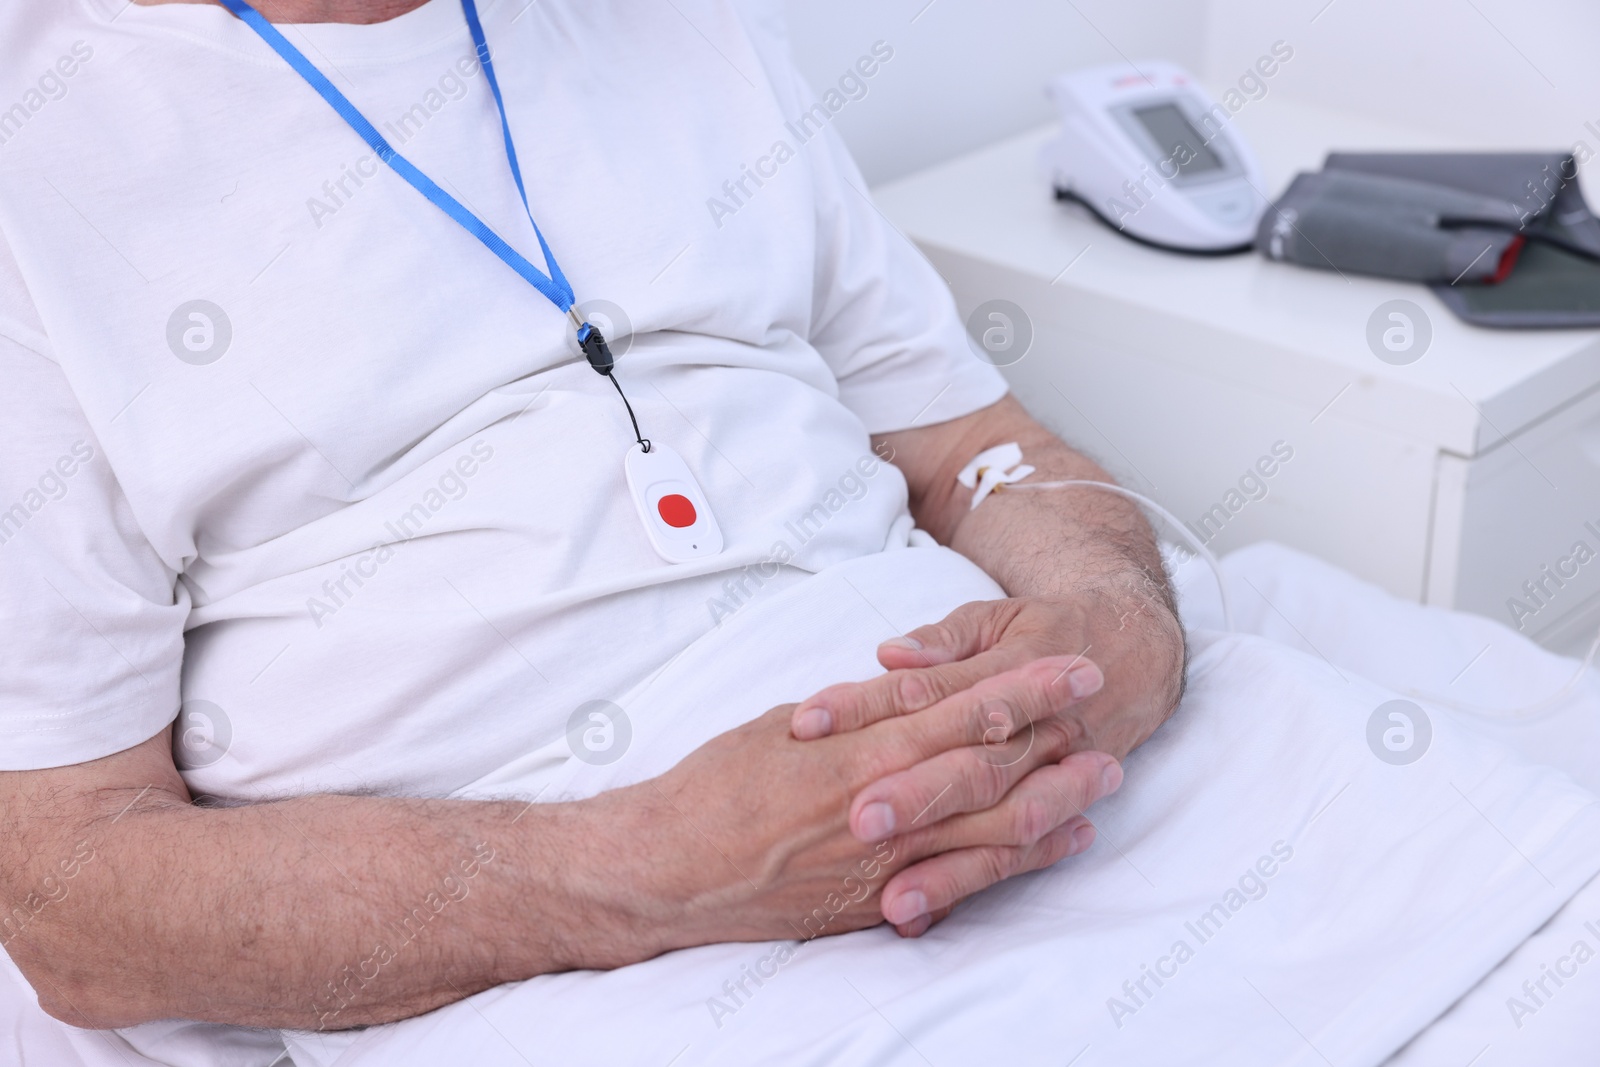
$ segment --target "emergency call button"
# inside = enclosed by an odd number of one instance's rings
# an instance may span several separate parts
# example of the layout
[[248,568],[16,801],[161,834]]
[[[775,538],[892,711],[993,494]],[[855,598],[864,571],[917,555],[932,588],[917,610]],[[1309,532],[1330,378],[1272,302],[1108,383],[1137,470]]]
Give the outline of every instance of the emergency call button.
[[723,536],[702,490],[684,460],[666,445],[654,444],[648,452],[637,444],[627,453],[625,467],[628,485],[647,537],[658,554],[669,562],[682,563],[718,555],[724,548]]
[[661,497],[657,502],[657,510],[662,519],[670,526],[676,528],[685,528],[693,526],[697,518],[696,510],[689,498],[681,494],[673,493]]

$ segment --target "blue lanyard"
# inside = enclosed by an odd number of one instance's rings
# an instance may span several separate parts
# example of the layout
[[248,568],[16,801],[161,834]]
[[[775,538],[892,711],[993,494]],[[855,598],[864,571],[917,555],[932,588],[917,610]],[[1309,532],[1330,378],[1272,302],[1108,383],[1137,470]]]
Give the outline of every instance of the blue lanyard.
[[[618,386],[612,373],[615,361],[601,332],[582,318],[575,308],[574,293],[531,214],[503,100],[474,0],[460,0],[476,51],[498,109],[509,166],[524,207],[539,242],[549,274],[541,272],[478,217],[396,151],[366,117],[301,52],[245,0],[219,0],[226,8],[253,30],[295,70],[299,73],[373,150],[379,158],[421,194],[480,241],[561,310],[567,313],[575,328],[579,344],[592,367]],[[649,452],[649,445],[641,436],[640,442]],[[632,420],[638,438],[637,420]]]

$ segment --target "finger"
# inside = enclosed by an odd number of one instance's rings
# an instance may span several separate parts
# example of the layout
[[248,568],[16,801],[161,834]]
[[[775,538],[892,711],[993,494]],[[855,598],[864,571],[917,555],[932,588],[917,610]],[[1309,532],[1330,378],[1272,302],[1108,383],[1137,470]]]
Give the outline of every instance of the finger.
[[908,923],[895,925],[895,929],[900,936],[907,938],[919,937],[954,911],[954,905],[939,910],[929,915],[922,915]]
[[824,689],[796,705],[790,732],[798,741],[856,730],[873,723],[925,709],[985,679],[1021,665],[1009,649],[985,657],[957,663],[892,671],[866,682],[837,684]]
[[[1061,760],[1054,774],[1026,790],[997,818],[1009,815],[1019,819],[1043,806],[1053,811],[1065,804],[1074,803],[1080,812],[1121,784],[1121,771],[1112,755],[1096,751],[1070,752],[1082,733],[1076,723],[1060,718],[1043,718],[1002,746],[977,745],[950,749],[902,771],[880,778],[857,793],[850,806],[850,830],[857,839],[869,843],[931,827],[952,816],[1000,807],[1018,785],[1038,769]],[[988,842],[1021,843],[1019,838],[1005,837]],[[1058,800],[1041,791],[1046,788],[1060,791]]]
[[[864,683],[847,683],[829,687],[796,705],[791,721],[791,735],[801,741],[856,730],[871,724],[924,710],[995,677],[1035,661],[1031,655],[1019,656],[1019,647],[993,650],[962,662],[921,669],[894,671]],[[1102,689],[1105,677],[1095,662],[1080,655],[1044,657],[1054,665],[1052,679],[1060,682],[1074,700],[1085,699]]]
[[[918,627],[901,636],[884,641],[878,649],[879,662],[887,669],[910,669],[948,663],[969,658],[994,647],[1000,643],[1020,607],[1016,600],[1004,600],[969,602],[958,607],[938,623]],[[1044,649],[1034,651],[1033,656],[1044,655]]]
[[962,899],[1017,874],[1046,867],[1090,847],[1095,833],[1085,820],[1074,820],[1046,835],[1031,846],[982,846],[944,853],[901,871],[885,885],[879,905],[886,920],[898,927],[904,924],[914,929],[917,920],[953,906]]
[[[1054,629],[1042,627],[1018,627],[1013,625],[1024,608],[1022,600],[1008,599],[963,604],[939,623],[919,628],[879,646],[879,661],[891,672],[867,683],[849,683],[830,687],[800,702],[790,730],[796,739],[807,740],[853,729],[892,716],[921,710],[982,678],[1014,668],[1059,649]],[[1094,669],[1085,668],[1079,683],[1086,690],[1103,682]]]
[[897,839],[895,845],[912,857],[926,857],[958,849],[988,845],[1030,845],[1061,826],[1084,817],[1089,806],[1114,793],[1123,781],[1120,765],[1092,758],[1102,754],[1082,752],[1034,770],[1021,780],[999,804],[987,809],[958,814],[931,825],[925,818],[920,828]]
[[[1008,804],[1027,805],[1040,792],[1064,802],[1051,816],[1017,817],[994,811],[958,817],[896,843],[911,855],[932,855],[932,859],[908,866],[884,886],[882,906],[885,915],[908,915],[927,905],[932,911],[895,924],[901,936],[919,936],[950,913],[955,902],[939,906],[937,901],[962,889],[959,866],[954,873],[936,860],[984,849],[1011,847],[1010,858],[1019,865],[1015,873],[1047,866],[1066,856],[1086,851],[1097,838],[1097,831],[1082,810],[1086,805],[1070,797],[1076,785],[1062,778],[1063,773],[1081,770],[1084,763],[1075,755],[1057,765],[1034,771],[1007,799]],[[1100,787],[1103,796],[1115,791],[1122,781],[1120,766],[1113,765]],[[1037,828],[1065,815],[1064,819],[1046,833],[1036,835]]]
[[[1084,728],[1076,718],[1060,714],[1076,702],[1064,668],[1071,660],[1057,658],[1034,661],[1019,670],[989,678],[921,713],[873,726],[875,744],[861,748],[850,775],[859,791],[852,798],[852,823],[863,840],[878,840],[907,830],[947,786],[960,781],[965,791],[954,799],[962,800],[975,791],[992,798],[981,807],[997,802],[1026,771],[1061,758],[1081,745]],[[937,817],[965,809],[945,806]]]
[[1056,658],[1034,661],[1023,668],[984,681],[922,713],[873,727],[889,743],[864,750],[856,781],[863,785],[852,798],[851,825],[862,841],[878,840],[954,814],[993,806],[1027,773],[1081,748],[1087,750],[1084,724],[1075,716],[1062,714],[1078,702],[1065,666],[1070,660]]

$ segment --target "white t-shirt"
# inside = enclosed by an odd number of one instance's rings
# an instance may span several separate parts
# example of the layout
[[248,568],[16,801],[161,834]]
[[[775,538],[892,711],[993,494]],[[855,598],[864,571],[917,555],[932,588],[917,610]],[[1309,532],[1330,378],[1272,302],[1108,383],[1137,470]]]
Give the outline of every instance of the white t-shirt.
[[[863,40],[860,60],[819,98],[793,70],[779,32],[722,0],[485,2],[482,12],[534,212],[581,302],[610,302],[619,370],[646,435],[677,450],[702,484],[727,542],[720,557],[670,565],[651,550],[623,478],[632,435],[616,392],[578,357],[566,316],[386,167],[276,53],[220,7],[67,0],[0,7],[0,738],[0,767],[37,768],[94,759],[144,741],[180,714],[178,760],[194,792],[241,799],[330,789],[445,794],[531,752],[566,759],[568,717],[590,700],[616,700],[741,607],[828,565],[906,541],[905,482],[871,455],[869,434],[947,420],[996,401],[1004,383],[972,353],[941,279],[876,210],[830,123],[895,72],[892,46]],[[285,27],[286,34],[418,165],[536,263],[543,263],[506,165],[497,116],[456,0],[434,0],[386,24]]]

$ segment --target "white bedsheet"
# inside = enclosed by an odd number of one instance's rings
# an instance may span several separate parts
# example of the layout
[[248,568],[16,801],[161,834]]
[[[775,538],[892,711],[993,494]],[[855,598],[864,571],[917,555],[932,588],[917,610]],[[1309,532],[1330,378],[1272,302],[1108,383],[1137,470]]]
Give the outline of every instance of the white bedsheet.
[[[1342,668],[1400,690],[1417,689],[1458,702],[1512,710],[1536,703],[1563,686],[1574,670],[1574,661],[1551,655],[1491,620],[1401,602],[1323,562],[1273,545],[1260,545],[1230,556],[1225,562],[1238,627],[1323,656]],[[1600,1062],[1600,954],[1600,920],[1600,881],[1597,877],[1437,1021],[1389,1061],[1390,1067],[1564,1065]],[[1593,792],[1600,792],[1600,680],[1592,670],[1573,698],[1533,721],[1509,717],[1457,716],[1465,727],[1537,761],[1561,768]],[[1198,565],[1187,569],[1186,614],[1194,621],[1216,625],[1219,617],[1212,578]],[[1441,715],[1453,714],[1418,698]]]
[[[1486,626],[1494,651],[1479,658],[1473,695],[1489,701],[1496,683],[1521,693],[1564,665],[1484,620],[1416,611],[1306,558],[1266,546],[1231,558],[1241,623],[1270,633],[1276,625],[1316,646],[1306,652],[1260,637],[1195,630],[1189,694],[1175,719],[1128,760],[1126,785],[1093,813],[1103,835],[1090,853],[983,894],[917,942],[880,929],[805,944],[772,976],[736,1000],[725,990],[777,945],[710,945],[608,973],[577,972],[503,986],[419,1018],[358,1033],[287,1036],[299,1067],[567,1064],[1079,1064],[1380,1064],[1461,999],[1435,1031],[1451,1050],[1472,1039],[1485,1014],[1497,966],[1552,918],[1600,871],[1600,808],[1590,792],[1434,709],[1432,746],[1418,763],[1395,767],[1368,749],[1367,720],[1395,687],[1447,685],[1483,644],[1460,650]],[[847,565],[735,616],[716,640],[683,656],[625,704],[637,731],[628,758],[605,769],[579,765],[561,789],[574,796],[652,773],[736,720],[840,677],[872,675],[875,642],[994,589],[969,565],[941,549],[909,549]],[[69,1035],[89,1063],[134,1063],[101,1035]],[[1571,1004],[1594,1003],[1600,960],[1562,991]],[[153,1026],[135,1037],[167,1062],[197,1062],[177,1054]],[[41,1025],[14,1001],[0,1006],[28,1034]],[[1194,577],[1191,622],[1208,621],[1201,576]],[[511,780],[481,784],[481,792],[517,792]],[[1581,699],[1589,716],[1600,710],[1592,688]]]

